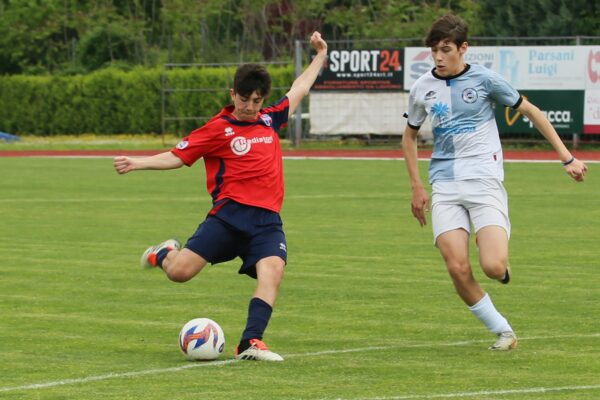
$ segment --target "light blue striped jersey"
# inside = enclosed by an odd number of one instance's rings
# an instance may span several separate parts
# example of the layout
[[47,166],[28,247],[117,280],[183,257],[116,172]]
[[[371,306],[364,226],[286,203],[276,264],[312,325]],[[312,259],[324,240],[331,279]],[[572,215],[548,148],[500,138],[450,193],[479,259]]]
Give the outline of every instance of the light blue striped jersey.
[[499,74],[483,66],[475,64],[469,65],[459,75],[448,77],[440,77],[432,70],[421,76],[412,86],[409,98],[408,125],[418,130],[429,114],[434,137],[434,148],[429,168],[429,182],[455,180],[461,180],[492,177],[502,181],[504,177],[502,149],[494,113],[494,105],[496,101],[506,106],[517,107],[521,101],[519,93]]

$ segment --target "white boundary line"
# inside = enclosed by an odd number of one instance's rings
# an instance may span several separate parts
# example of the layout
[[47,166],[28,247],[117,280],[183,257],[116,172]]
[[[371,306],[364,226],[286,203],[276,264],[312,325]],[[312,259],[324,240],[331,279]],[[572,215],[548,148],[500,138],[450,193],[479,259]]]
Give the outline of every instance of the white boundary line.
[[[42,383],[37,383],[19,386],[7,387],[0,387],[0,393],[42,389],[60,386],[78,384],[122,378],[133,378],[143,376],[161,374],[202,367],[217,367],[238,362],[235,358],[221,361],[188,363],[181,366],[168,368],[105,374],[80,378],[74,378]],[[512,389],[508,390],[437,394],[415,395],[408,395],[389,397],[357,398],[352,400],[397,400],[464,397],[471,397],[481,395],[504,394],[541,393],[558,391],[591,390],[600,389],[600,384],[596,385],[563,387],[532,388]],[[470,345],[490,341],[488,340],[471,340],[465,341],[438,343],[403,344],[402,345],[378,346],[340,350],[331,350],[307,353],[289,354],[285,358],[299,358],[373,351],[406,348],[442,347]],[[600,338],[600,333],[584,335],[565,335],[538,337],[519,338],[520,341],[535,340],[586,338]],[[349,399],[337,398],[336,400],[351,400]]]
[[[89,199],[81,198],[60,198],[0,198],[0,203],[66,203],[70,203],[111,202],[147,202],[150,200],[146,197],[129,197],[93,198]],[[358,198],[363,199],[395,199],[402,193],[398,192],[392,192],[388,193],[356,194],[349,193],[343,194],[332,194],[294,195],[287,195],[285,200],[300,200],[323,199],[354,199]],[[196,203],[202,197],[178,197],[177,202],[183,202],[187,201]],[[173,202],[172,197],[153,197],[151,201],[158,202]]]
[[[317,156],[284,156],[284,160],[337,160],[366,161],[388,160],[399,161],[404,161],[404,157],[349,157],[345,156],[341,157],[329,156],[325,157]],[[552,163],[560,165],[558,159],[554,160],[522,159],[503,159],[504,163]],[[591,164],[600,163],[600,160],[591,160],[581,159],[584,163]],[[419,161],[430,161],[430,158],[418,158]]]
[[[515,395],[537,393],[545,393],[565,391],[575,391],[596,390],[600,390],[600,384],[596,385],[571,386],[555,387],[545,387],[501,390],[466,392],[433,394],[413,395],[406,395],[383,397],[368,397],[352,398],[351,400],[402,400],[423,399],[454,398],[459,398],[496,395]],[[323,398],[318,400],[350,400],[349,398],[343,398],[327,399]]]
[[[330,156],[284,156],[283,160],[338,160],[361,161],[376,161],[380,160],[385,161],[404,161],[404,157],[362,157],[344,156],[340,157]],[[114,158],[116,155],[44,155],[24,155],[22,156],[5,158],[45,158],[68,159],[99,159]],[[554,160],[518,159],[506,159],[502,160],[506,163],[554,163],[559,165],[559,159]],[[600,160],[590,160],[582,159],[580,160],[588,164],[595,164],[600,163]],[[431,158],[419,158],[418,161],[429,161]]]

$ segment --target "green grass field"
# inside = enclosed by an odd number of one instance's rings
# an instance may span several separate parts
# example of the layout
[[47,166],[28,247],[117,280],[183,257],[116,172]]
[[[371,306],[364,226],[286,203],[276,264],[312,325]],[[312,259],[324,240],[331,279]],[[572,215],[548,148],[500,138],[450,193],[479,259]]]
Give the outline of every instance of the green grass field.
[[[495,339],[479,324],[455,294],[437,250],[433,247],[429,225],[422,230],[410,213],[410,192],[403,161],[286,160],[287,192],[283,212],[289,251],[289,262],[281,293],[264,340],[287,360],[282,363],[234,362],[233,351],[245,323],[247,305],[255,281],[237,274],[238,261],[209,267],[187,284],[170,283],[160,271],[141,271],[138,258],[146,247],[173,236],[186,240],[210,208],[202,164],[174,171],[144,171],[118,177],[108,159],[0,158],[0,399],[348,399],[600,399],[600,164],[591,164],[588,180],[580,185],[570,180],[557,164],[506,163],[506,186],[509,193],[512,223],[511,258],[514,279],[507,287],[484,278],[478,267],[475,274],[521,337],[518,350],[494,354],[486,349]],[[209,317],[221,323],[227,338],[224,355],[215,363],[186,362],[177,347],[177,336],[183,324],[194,317]]]

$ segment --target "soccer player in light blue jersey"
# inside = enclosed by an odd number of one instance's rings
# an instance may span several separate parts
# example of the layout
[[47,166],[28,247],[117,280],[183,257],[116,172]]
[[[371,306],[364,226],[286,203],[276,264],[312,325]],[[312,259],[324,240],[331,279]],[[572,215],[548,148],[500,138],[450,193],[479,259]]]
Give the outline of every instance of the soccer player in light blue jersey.
[[417,131],[429,114],[434,136],[434,147],[429,169],[429,182],[432,186],[431,206],[434,241],[440,252],[458,294],[477,318],[498,337],[491,350],[510,350],[517,346],[517,337],[507,319],[497,311],[490,297],[474,278],[469,260],[469,236],[473,225],[479,253],[479,264],[487,276],[506,284],[511,279],[508,261],[508,242],[510,235],[507,194],[502,183],[504,177],[502,150],[493,107],[494,101],[513,108],[528,118],[554,148],[567,174],[576,181],[583,181],[587,168],[585,164],[573,156],[562,142],[552,125],[540,110],[517,92],[502,76],[482,66],[465,64],[464,57],[467,50],[467,25],[459,16],[446,15],[433,23],[424,42],[431,49],[435,67],[417,80],[411,88],[407,115],[408,123],[403,136],[402,145],[412,189],[412,213],[422,227],[426,224],[425,212],[429,210],[429,196],[419,176],[417,157]]

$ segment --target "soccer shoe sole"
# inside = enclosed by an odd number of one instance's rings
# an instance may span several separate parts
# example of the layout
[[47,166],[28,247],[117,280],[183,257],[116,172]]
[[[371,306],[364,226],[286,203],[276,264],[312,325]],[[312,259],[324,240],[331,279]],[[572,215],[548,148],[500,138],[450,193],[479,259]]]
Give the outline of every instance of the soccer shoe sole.
[[514,334],[510,335],[504,335],[503,333],[493,345],[489,347],[489,350],[496,351],[508,351],[516,348],[518,344],[518,339]]
[[236,359],[241,360],[265,361],[274,362],[280,362],[285,360],[280,355],[269,350],[262,350],[250,347],[243,352],[235,356]]

